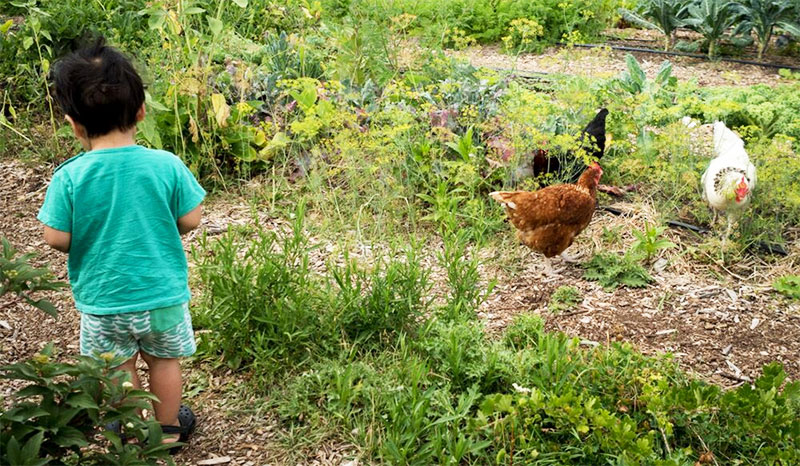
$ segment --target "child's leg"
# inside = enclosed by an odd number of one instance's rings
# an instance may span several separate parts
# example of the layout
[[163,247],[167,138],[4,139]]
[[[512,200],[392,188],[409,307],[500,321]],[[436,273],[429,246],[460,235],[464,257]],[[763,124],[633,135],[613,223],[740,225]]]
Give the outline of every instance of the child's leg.
[[149,367],[150,381],[149,390],[161,401],[153,403],[156,419],[160,424],[178,426],[178,414],[182,392],[182,382],[179,358],[160,358],[141,352],[142,357]]
[[134,387],[134,389],[141,389],[141,384],[136,367],[136,363],[138,358],[138,352],[134,356],[129,359],[124,363],[115,369],[121,370],[125,370],[130,374],[131,380],[130,380]]

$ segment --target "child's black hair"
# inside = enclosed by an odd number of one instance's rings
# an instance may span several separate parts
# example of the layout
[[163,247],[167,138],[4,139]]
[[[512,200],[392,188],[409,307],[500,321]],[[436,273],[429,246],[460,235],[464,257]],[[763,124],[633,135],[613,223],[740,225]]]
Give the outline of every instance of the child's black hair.
[[79,50],[59,60],[54,67],[53,76],[55,87],[55,99],[66,114],[86,128],[87,136],[91,138],[104,135],[116,129],[124,131],[135,126],[137,113],[145,99],[143,82],[131,63],[124,55],[112,47],[106,45],[104,37],[100,37],[90,46]]

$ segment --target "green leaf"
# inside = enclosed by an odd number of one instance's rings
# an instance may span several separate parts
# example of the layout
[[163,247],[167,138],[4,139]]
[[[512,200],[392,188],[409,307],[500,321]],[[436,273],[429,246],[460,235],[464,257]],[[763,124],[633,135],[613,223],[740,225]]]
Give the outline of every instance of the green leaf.
[[209,16],[207,19],[208,20],[209,28],[212,34],[216,36],[220,34],[223,28],[223,22],[218,19]]
[[148,19],[148,25],[149,29],[154,30],[158,30],[162,29],[165,23],[166,19],[166,11],[160,9],[152,12],[152,15]]
[[13,20],[9,19],[4,23],[0,26],[0,33],[5,34],[6,34],[13,25]]
[[59,428],[52,440],[53,442],[62,447],[83,447],[89,444],[84,434],[76,428],[71,426],[64,426]]
[[46,464],[48,460],[44,460],[41,462],[32,462],[33,459],[39,457],[39,452],[44,436],[44,432],[40,431],[39,433],[30,438],[22,448],[20,452],[22,456],[25,460],[26,464]]
[[45,299],[41,299],[36,301],[31,301],[30,304],[43,311],[52,317],[57,319],[58,310],[49,300]]
[[246,8],[248,5],[248,0],[233,0],[233,2],[237,5],[242,8]]
[[40,385],[30,385],[15,393],[13,397],[20,398],[24,398],[43,395],[50,393],[50,389],[44,386]]
[[77,408],[95,409],[99,409],[98,405],[95,401],[88,393],[84,392],[78,392],[80,393],[75,393],[69,396],[66,401],[67,405]]
[[206,10],[202,8],[198,7],[191,7],[184,9],[182,13],[185,15],[190,15],[204,13]]

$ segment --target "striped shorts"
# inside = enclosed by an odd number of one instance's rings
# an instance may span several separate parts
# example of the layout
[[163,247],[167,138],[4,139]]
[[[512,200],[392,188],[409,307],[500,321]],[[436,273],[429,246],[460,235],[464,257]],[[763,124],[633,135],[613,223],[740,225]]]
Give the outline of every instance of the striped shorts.
[[80,354],[96,357],[104,353],[113,353],[115,357],[129,359],[140,351],[159,358],[174,358],[190,356],[196,351],[196,346],[188,303],[147,311],[107,315],[97,315],[81,313],[80,331]]

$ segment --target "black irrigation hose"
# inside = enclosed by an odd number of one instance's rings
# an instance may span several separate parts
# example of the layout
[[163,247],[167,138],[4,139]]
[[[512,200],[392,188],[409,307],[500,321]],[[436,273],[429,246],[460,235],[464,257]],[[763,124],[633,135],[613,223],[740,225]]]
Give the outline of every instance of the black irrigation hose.
[[[603,44],[572,44],[576,47],[589,48],[598,48],[607,47],[614,50],[674,56],[681,56],[701,59],[710,60],[707,55],[684,52],[655,50],[644,48],[622,46],[618,46]],[[788,69],[794,71],[800,71],[800,67],[787,65],[782,65],[771,63],[766,63],[722,57],[718,57],[717,60],[740,64],[751,65],[771,68],[776,69]],[[555,45],[562,46],[569,46],[566,43],[560,42]]]

